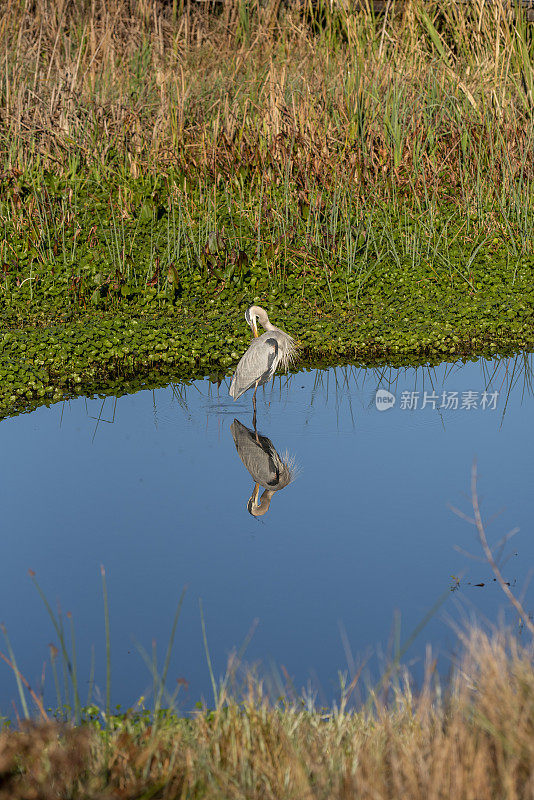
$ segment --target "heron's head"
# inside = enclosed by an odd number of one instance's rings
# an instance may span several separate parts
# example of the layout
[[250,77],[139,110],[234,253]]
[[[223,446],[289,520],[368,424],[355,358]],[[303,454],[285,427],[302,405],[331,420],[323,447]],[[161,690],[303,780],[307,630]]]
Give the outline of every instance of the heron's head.
[[247,505],[247,509],[250,514],[255,517],[263,516],[269,509],[272,496],[270,492],[268,497],[264,497],[265,493],[264,493],[259,503],[252,497],[248,500]]
[[247,324],[251,327],[254,337],[258,337],[258,332],[256,320],[257,316],[255,312],[255,308],[256,307],[252,306],[245,311],[245,317]]

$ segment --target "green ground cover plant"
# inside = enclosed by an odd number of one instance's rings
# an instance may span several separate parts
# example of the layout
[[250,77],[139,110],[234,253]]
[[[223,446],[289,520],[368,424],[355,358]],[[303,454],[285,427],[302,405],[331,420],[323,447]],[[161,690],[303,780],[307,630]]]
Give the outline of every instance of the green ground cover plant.
[[[0,220],[9,248],[0,294],[0,312],[4,325],[0,337],[0,408],[2,412],[40,400],[57,400],[66,395],[90,390],[96,384],[156,369],[176,377],[224,376],[246,348],[249,336],[243,310],[253,302],[264,304],[274,320],[298,338],[302,366],[330,363],[398,360],[411,363],[503,353],[534,344],[532,271],[534,260],[527,235],[524,242],[488,211],[459,222],[455,213],[407,213],[403,205],[354,203],[348,187],[325,200],[325,193],[315,193],[304,213],[291,191],[267,191],[261,185],[231,192],[205,191],[203,184],[184,190],[172,184],[148,211],[123,205],[112,195],[96,190],[82,199],[67,197],[72,188],[65,183],[54,190],[32,186],[23,202]],[[253,208],[258,191],[264,200]]]
[[371,360],[420,363],[508,352],[533,345],[532,154],[532,32],[520,9],[503,4],[390,3],[381,15],[371,8],[333,3],[284,2],[208,4],[110,1],[9,3],[0,11],[0,39],[6,62],[0,78],[0,414],[156,370],[178,376],[222,375],[230,372],[248,342],[243,310],[253,302],[265,305],[274,320],[300,340],[302,365]]

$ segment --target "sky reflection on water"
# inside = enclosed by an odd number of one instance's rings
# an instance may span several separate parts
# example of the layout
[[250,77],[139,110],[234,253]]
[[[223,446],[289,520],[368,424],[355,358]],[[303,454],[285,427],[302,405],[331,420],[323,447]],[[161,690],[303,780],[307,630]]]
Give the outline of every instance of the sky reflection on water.
[[[258,393],[258,449],[255,453],[250,395],[233,404],[226,387],[203,381],[112,399],[80,399],[1,422],[2,465],[0,491],[4,545],[0,605],[22,672],[38,687],[55,633],[26,571],[32,568],[53,605],[73,613],[84,702],[92,648],[94,644],[97,687],[104,692],[104,624],[99,565],[106,567],[110,602],[114,702],[130,705],[142,694],[150,700],[152,680],[138,650],[139,643],[150,653],[155,639],[161,664],[179,594],[188,586],[168,680],[171,692],[182,677],[190,686],[179,690],[183,710],[203,696],[210,700],[210,683],[202,637],[198,602],[201,598],[215,674],[223,674],[229,653],[255,628],[245,656],[247,664],[261,663],[261,674],[290,676],[297,688],[311,681],[321,701],[331,701],[338,687],[338,670],[354,671],[365,658],[370,678],[377,672],[380,652],[388,653],[396,611],[400,616],[400,638],[405,641],[440,596],[447,599],[403,659],[418,668],[429,640],[446,670],[456,646],[452,625],[475,614],[495,624],[503,613],[508,622],[515,623],[487,565],[470,559],[455,547],[480,555],[474,529],[450,510],[449,504],[470,512],[469,485],[472,460],[477,458],[483,511],[490,516],[503,509],[487,530],[491,542],[517,526],[521,531],[506,545],[504,574],[519,593],[525,585],[533,562],[533,493],[531,356],[415,370],[341,368],[282,377]],[[17,689],[7,666],[1,666],[0,711],[8,714]],[[379,412],[376,402],[377,388],[395,396],[395,406]],[[45,681],[48,702],[55,702],[49,663]],[[525,606],[532,608],[532,592],[527,588]]]

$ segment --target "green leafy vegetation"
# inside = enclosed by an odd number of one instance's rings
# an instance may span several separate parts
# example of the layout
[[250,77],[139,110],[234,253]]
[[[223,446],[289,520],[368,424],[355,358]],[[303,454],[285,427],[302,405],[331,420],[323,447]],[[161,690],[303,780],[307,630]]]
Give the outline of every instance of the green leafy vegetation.
[[3,279],[0,288],[0,411],[96,390],[110,382],[156,370],[175,377],[224,376],[246,348],[250,335],[244,320],[244,309],[253,302],[265,305],[273,320],[299,339],[302,365],[364,361],[431,361],[502,353],[534,344],[534,260],[529,233],[486,210],[460,221],[452,208],[428,204],[421,212],[400,200],[394,205],[363,203],[346,186],[331,193],[314,191],[304,207],[301,193],[288,186],[266,188],[261,182],[222,191],[207,188],[202,181],[180,183],[169,178],[165,181],[131,180],[138,198],[158,198],[147,215],[145,202],[123,202],[120,192],[87,185],[77,194],[66,180],[57,181],[54,188],[7,181],[0,224],[4,239]]
[[30,5],[10,3],[0,13],[0,40],[5,57],[0,86],[0,414],[154,375],[181,377],[228,375],[249,341],[243,310],[254,301],[266,307],[274,321],[299,338],[302,365],[365,361],[426,362],[504,353],[533,346],[533,159],[531,113],[533,39],[520,10],[501,5],[409,3],[381,14],[336,3],[287,3],[202,5],[155,3],[150,14],[143,3],[108,2],[56,4],[41,0]]

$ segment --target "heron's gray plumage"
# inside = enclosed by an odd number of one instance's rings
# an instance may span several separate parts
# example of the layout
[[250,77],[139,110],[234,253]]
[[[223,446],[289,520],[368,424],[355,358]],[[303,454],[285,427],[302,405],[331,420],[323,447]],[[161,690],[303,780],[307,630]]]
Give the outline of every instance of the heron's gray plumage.
[[256,331],[256,317],[266,330],[262,335],[253,339],[249,347],[240,360],[233,376],[229,392],[235,401],[250,388],[257,387],[266,383],[273,377],[279,365],[286,368],[292,359],[296,349],[294,340],[291,336],[270,323],[267,313],[260,306],[251,306],[247,311],[245,316],[247,323]]
[[[293,479],[295,475],[294,462],[286,456],[280,456],[269,439],[246,427],[235,418],[231,426],[231,431],[238,454],[242,462],[254,481],[255,485],[251,496],[247,503],[247,509],[251,515],[256,517],[263,516],[269,509],[272,498],[276,492],[286,487]],[[259,494],[260,485],[264,490],[260,499]]]
[[269,439],[249,429],[235,418],[231,426],[231,431],[238,454],[242,462],[254,481],[266,489],[277,491],[286,487],[292,480],[292,472],[290,464],[280,456]]

